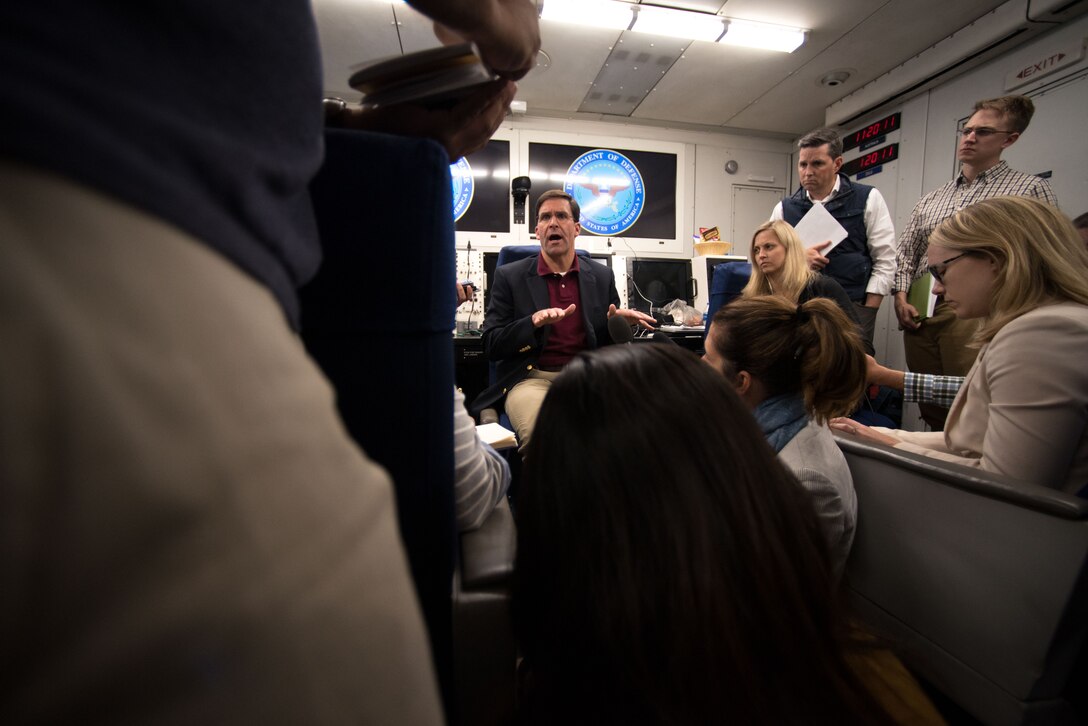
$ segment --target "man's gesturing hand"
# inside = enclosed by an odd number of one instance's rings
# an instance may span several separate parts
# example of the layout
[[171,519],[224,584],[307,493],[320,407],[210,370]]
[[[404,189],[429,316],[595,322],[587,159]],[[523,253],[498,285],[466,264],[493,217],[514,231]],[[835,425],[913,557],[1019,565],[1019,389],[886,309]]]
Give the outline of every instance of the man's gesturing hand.
[[577,306],[571,303],[566,309],[556,308],[550,308],[541,310],[532,314],[532,322],[535,328],[539,328],[545,325],[551,325],[561,320],[574,312]]

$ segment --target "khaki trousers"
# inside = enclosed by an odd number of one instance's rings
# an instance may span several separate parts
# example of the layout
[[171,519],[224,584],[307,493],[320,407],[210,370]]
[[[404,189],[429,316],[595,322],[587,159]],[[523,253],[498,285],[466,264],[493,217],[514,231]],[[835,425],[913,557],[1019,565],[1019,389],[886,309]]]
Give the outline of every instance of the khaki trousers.
[[541,407],[553,380],[560,375],[560,371],[552,372],[533,369],[528,376],[513,387],[507,394],[504,405],[505,410],[514,428],[519,440],[519,451],[524,452],[532,433]]
[[424,629],[397,529],[390,480],[348,438],[334,410],[333,394],[266,289],[213,251],[167,224],[72,183],[20,166],[0,161],[0,597],[0,649],[7,664],[0,722],[219,723],[441,723],[439,702]]
[[[950,306],[940,303],[935,308],[933,317],[924,320],[918,330],[904,330],[904,343],[907,366],[911,372],[958,376],[964,376],[970,369],[977,355],[977,348],[968,346],[979,326],[978,320],[959,320]],[[923,418],[934,431],[942,431],[948,409],[934,404],[920,403],[919,407]]]

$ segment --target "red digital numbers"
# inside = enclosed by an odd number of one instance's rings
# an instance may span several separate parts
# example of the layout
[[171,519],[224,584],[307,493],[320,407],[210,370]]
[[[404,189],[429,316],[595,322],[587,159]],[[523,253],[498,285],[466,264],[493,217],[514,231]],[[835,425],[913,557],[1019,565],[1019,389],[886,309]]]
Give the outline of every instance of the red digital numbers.
[[861,145],[865,142],[896,130],[900,128],[901,112],[896,113],[873,123],[860,130],[846,136],[843,140],[843,150],[847,151]]
[[895,145],[890,145],[864,155],[861,159],[859,167],[863,170],[887,160],[894,159],[897,155]]
[[898,158],[899,144],[894,143],[869,152],[846,163],[842,166],[841,170],[843,174],[850,176],[884,163],[892,161]]

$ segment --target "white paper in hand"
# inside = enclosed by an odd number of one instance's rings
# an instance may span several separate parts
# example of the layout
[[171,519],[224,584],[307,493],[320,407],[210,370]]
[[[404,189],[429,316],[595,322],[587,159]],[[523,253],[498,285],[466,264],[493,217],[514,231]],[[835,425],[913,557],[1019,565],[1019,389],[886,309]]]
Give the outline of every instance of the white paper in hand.
[[848,236],[847,230],[820,204],[813,204],[813,206],[797,224],[795,229],[804,247],[809,248],[830,240],[832,244],[820,251],[825,257],[837,245]]

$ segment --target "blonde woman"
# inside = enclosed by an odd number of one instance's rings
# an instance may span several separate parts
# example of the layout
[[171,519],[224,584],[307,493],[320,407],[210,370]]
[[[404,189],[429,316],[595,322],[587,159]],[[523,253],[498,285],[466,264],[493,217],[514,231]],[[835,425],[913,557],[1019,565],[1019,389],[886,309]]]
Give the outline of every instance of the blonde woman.
[[[753,237],[751,248],[752,273],[748,283],[742,292],[742,298],[773,294],[780,296],[795,304],[819,297],[828,298],[837,304],[852,322],[860,328],[860,322],[853,304],[840,284],[832,278],[812,270],[808,264],[803,245],[792,226],[782,220],[771,220],[758,227]],[[871,344],[863,340],[867,353],[874,354]]]
[[886,444],[1073,493],[1083,493],[1088,480],[1088,367],[1083,363],[1088,346],[1088,251],[1070,221],[1052,206],[1028,197],[996,197],[967,207],[938,226],[930,237],[927,253],[935,289],[960,319],[982,319],[974,341],[980,352],[953,402],[944,432],[910,432],[868,428],[846,419],[834,419],[831,427]]

